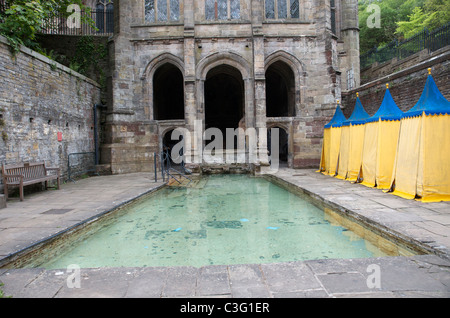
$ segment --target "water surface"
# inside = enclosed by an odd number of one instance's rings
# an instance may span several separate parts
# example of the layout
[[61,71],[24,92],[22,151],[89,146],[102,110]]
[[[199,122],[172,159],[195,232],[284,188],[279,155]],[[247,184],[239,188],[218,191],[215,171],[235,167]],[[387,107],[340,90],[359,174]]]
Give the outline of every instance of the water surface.
[[65,268],[71,264],[76,264],[83,268],[91,267],[152,266],[201,266],[213,264],[222,264],[266,263],[333,258],[359,258],[385,256],[379,249],[342,227],[331,224],[327,219],[324,211],[298,196],[264,179],[240,175],[207,176],[199,182],[195,188],[165,188],[147,198],[138,201],[119,214],[116,219],[85,238],[73,244],[71,249],[66,251],[48,263],[40,266],[47,268]]

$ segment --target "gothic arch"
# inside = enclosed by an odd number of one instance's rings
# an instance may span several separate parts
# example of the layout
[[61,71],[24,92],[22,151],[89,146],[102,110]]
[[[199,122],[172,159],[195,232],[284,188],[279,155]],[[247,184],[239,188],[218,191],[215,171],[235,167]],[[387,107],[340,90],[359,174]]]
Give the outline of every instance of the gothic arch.
[[196,70],[197,109],[197,113],[200,114],[199,119],[205,120],[205,83],[208,72],[218,66],[227,65],[239,71],[242,77],[244,84],[244,114],[247,127],[252,126],[254,121],[254,91],[251,67],[250,63],[240,55],[231,51],[227,51],[225,52],[219,52],[213,53],[201,59],[197,65]]
[[273,64],[278,62],[282,62],[289,67],[292,72],[294,76],[295,85],[295,115],[298,116],[300,115],[300,105],[304,104],[306,91],[306,78],[305,80],[306,69],[305,64],[302,62],[295,56],[290,53],[283,50],[278,50],[268,55],[265,59],[265,73]]
[[143,91],[143,105],[146,109],[145,113],[149,115],[147,119],[154,120],[154,76],[157,71],[164,65],[169,64],[177,68],[180,72],[182,76],[183,80],[183,88],[184,86],[184,62],[178,57],[172,54],[168,53],[162,53],[153,59],[147,64],[142,73],[141,76]]
[[197,66],[196,71],[197,80],[205,80],[208,72],[213,68],[219,65],[224,64],[230,65],[240,71],[241,74],[244,81],[251,79],[251,68],[250,63],[246,60],[240,55],[236,53],[231,51],[226,52],[219,52],[213,53],[205,57],[200,60]]
[[286,51],[282,50],[278,50],[278,51],[273,52],[266,57],[265,60],[265,70],[273,63],[277,61],[282,61],[284,62],[292,68],[292,70],[296,76],[297,77],[302,77],[305,70],[305,66],[297,57]]
[[170,53],[162,53],[156,57],[151,61],[150,61],[144,69],[142,73],[141,79],[145,81],[148,77],[149,81],[153,76],[155,71],[162,65],[168,63],[170,63],[174,65],[179,68],[184,77],[184,63],[182,59]]

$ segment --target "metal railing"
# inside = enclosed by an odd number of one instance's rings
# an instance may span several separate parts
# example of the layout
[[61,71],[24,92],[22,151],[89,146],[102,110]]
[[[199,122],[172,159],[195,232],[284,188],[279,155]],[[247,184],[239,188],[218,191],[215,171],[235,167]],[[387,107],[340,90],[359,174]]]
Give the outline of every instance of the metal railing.
[[[112,35],[114,31],[114,14],[112,10],[92,10],[88,11],[80,11],[81,21],[79,29],[73,25],[65,13],[56,13],[44,20],[40,33],[43,34],[70,35]],[[93,24],[87,23],[90,18],[93,22]]]
[[376,62],[383,63],[395,58],[399,60],[403,59],[423,50],[427,49],[429,53],[433,52],[450,44],[450,22],[441,27],[432,31],[426,29],[407,39],[401,41],[397,40],[392,41],[382,48],[374,48],[365,53],[360,58],[361,69],[365,68]]
[[[42,34],[67,35],[112,35],[114,31],[114,13],[112,7],[101,10],[80,10],[80,22],[78,26],[69,18],[70,13],[56,12],[44,20],[39,31]],[[11,5],[5,0],[0,0],[0,23],[1,21],[1,14],[5,12]],[[89,20],[94,22],[92,23],[88,23]]]
[[[160,155],[161,169],[163,180],[165,183],[166,177],[168,182],[170,178],[173,178],[177,183],[182,185],[181,178],[187,179],[189,182],[186,184],[190,184],[193,180],[185,175],[192,173],[186,167],[183,159],[180,166],[182,171],[179,170],[172,167],[172,160],[169,149],[166,147]],[[156,160],[155,162],[155,172],[156,170]],[[155,175],[155,181],[156,179],[156,173]],[[180,179],[176,178],[179,177]]]

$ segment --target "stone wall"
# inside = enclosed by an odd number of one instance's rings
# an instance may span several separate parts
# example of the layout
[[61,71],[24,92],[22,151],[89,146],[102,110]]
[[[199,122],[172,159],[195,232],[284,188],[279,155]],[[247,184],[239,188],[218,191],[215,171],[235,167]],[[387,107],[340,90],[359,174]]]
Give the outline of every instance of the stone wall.
[[[0,37],[0,110],[2,137],[0,141],[0,162],[4,164],[43,161],[49,166],[60,167],[63,175],[67,177],[69,153],[94,152],[94,127],[93,114],[94,104],[100,103],[100,86],[95,82],[29,49],[23,47],[13,60],[6,38]],[[87,161],[92,169],[93,156],[89,153],[90,158],[83,156],[72,156],[72,162],[81,164],[80,170],[87,168]],[[58,134],[62,137],[59,142]]]
[[389,75],[415,66],[421,63],[426,61],[431,60],[444,54],[450,51],[450,45],[449,45],[434,52],[428,52],[428,49],[423,50],[406,58],[399,60],[396,58],[381,64],[376,62],[373,64],[361,70],[361,84],[363,85],[371,82],[379,78],[384,77]]
[[405,69],[380,78],[374,81],[365,84],[354,90],[343,92],[342,97],[342,103],[344,115],[348,118],[352,114],[356,99],[356,92],[359,92],[360,99],[363,106],[369,115],[373,116],[380,106],[385,95],[386,84],[389,84],[391,94],[398,107],[403,111],[411,109],[418,101],[423,91],[428,73],[427,69],[431,67],[433,78],[442,94],[450,101],[450,51],[446,51],[423,62]]

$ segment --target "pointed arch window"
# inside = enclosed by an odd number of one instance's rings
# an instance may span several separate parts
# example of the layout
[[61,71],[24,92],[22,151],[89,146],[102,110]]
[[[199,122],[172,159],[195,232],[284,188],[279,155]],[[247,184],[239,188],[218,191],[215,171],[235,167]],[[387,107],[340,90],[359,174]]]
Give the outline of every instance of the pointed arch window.
[[113,8],[114,10],[113,0],[97,0],[96,7],[95,19],[97,28],[99,33],[113,33],[114,29],[114,19]]

